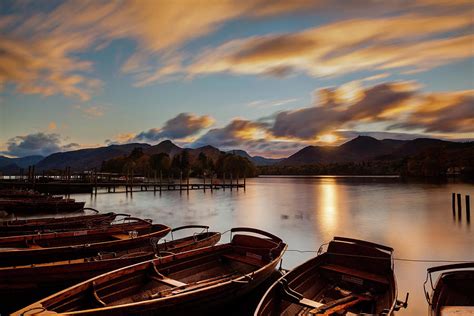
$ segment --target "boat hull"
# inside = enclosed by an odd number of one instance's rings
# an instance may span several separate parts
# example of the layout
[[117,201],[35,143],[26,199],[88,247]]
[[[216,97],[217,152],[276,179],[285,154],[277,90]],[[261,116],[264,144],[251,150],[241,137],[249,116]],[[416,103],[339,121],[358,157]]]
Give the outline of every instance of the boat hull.
[[[382,262],[383,254],[379,258],[375,258],[378,254],[368,247],[339,241],[333,241],[329,244],[328,251],[309,260],[283,276],[270,287],[261,300],[255,312],[254,316],[281,315],[306,315],[316,308],[323,308],[327,312],[331,311],[335,316],[337,312],[349,311],[355,314],[364,313],[375,315],[380,315],[384,312],[388,315],[392,315],[396,304],[397,292],[395,279],[393,271],[390,267],[390,254]],[[385,261],[386,268],[375,270],[376,265],[382,266]],[[359,260],[352,255],[367,257]],[[341,302],[330,308],[331,302]],[[371,268],[379,273],[366,272]],[[368,269],[355,269],[363,266],[370,268]],[[338,247],[334,247],[333,251],[329,250],[337,243]],[[368,295],[369,290],[374,295]],[[372,256],[376,259],[368,259]]]
[[[189,251],[140,263],[107,273],[79,284],[46,298],[19,311],[13,315],[26,315],[41,308],[45,313],[55,312],[63,314],[86,315],[166,315],[201,314],[213,308],[230,302],[250,292],[271,276],[286,249],[286,245],[279,239],[265,239],[239,234],[234,236],[231,243]],[[243,232],[242,227],[235,231]]]

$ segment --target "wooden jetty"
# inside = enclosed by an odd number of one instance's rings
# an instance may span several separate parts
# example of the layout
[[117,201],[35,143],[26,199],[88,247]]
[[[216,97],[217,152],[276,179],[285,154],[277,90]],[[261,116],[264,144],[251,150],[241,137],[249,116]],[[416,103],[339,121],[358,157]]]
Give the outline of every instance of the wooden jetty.
[[171,181],[161,181],[156,179],[138,178],[132,178],[123,180],[97,176],[91,181],[82,177],[72,180],[54,179],[50,179],[46,182],[32,181],[20,179],[4,179],[0,180],[0,188],[33,189],[39,192],[60,194],[81,193],[96,193],[101,189],[109,193],[127,193],[145,191],[161,192],[164,191],[181,191],[200,190],[204,191],[209,190],[237,190],[246,188],[246,179],[233,178],[227,179],[223,178],[218,180],[214,179],[200,179],[203,182],[190,182],[189,179],[182,179]]

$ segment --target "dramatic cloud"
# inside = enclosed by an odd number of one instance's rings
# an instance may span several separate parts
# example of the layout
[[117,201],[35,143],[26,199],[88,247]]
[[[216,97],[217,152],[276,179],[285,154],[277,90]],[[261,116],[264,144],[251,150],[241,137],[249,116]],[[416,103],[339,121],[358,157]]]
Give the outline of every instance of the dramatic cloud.
[[292,111],[284,111],[277,114],[273,125],[270,130],[274,136],[281,137],[290,137],[309,140],[310,139],[315,139],[319,134],[331,132],[342,127],[360,122],[382,121],[386,119],[385,115],[390,112],[405,106],[407,101],[414,95],[415,85],[405,82],[394,82],[380,84],[367,89],[351,91],[350,95],[344,94],[345,87],[335,89],[327,88],[319,90],[319,97],[315,106]]
[[169,1],[165,0],[147,1],[132,1],[64,1],[48,12],[27,10],[21,5],[15,14],[0,16],[0,88],[7,83],[13,83],[19,93],[50,95],[58,94],[88,100],[93,92],[100,88],[102,81],[85,74],[92,71],[92,63],[77,57],[81,53],[87,52],[93,49],[102,49],[115,39],[127,38],[135,41],[137,46],[135,51],[122,66],[122,71],[134,75],[138,85],[144,85],[163,77],[180,71],[181,65],[180,53],[175,51],[186,42],[208,34],[214,31],[225,22],[243,16],[265,16],[300,10],[306,8],[305,1],[297,1],[291,4],[280,1],[270,3],[262,0],[256,1]]
[[389,129],[399,128],[409,130],[420,129],[426,132],[457,133],[471,133],[471,136],[474,135],[474,90],[470,90],[472,91],[435,93],[419,96],[418,105],[414,111],[410,113],[404,121],[390,126]]
[[141,141],[158,141],[164,139],[181,139],[195,135],[204,129],[210,127],[214,123],[214,119],[211,117],[206,115],[200,116],[190,113],[180,113],[175,117],[167,121],[162,128],[154,128],[140,133],[134,137],[134,140]]
[[243,119],[233,119],[230,123],[223,127],[210,130],[191,144],[191,147],[199,147],[207,145],[211,145],[222,150],[244,149],[253,155],[264,155],[268,157],[282,157],[301,149],[305,145],[299,142],[288,142],[271,139],[271,135],[268,135],[268,125],[264,123],[251,121]]
[[[472,44],[474,37],[470,32],[473,25],[471,14],[468,10],[465,14],[441,16],[409,15],[376,19],[371,18],[347,20],[309,29],[297,33],[275,34],[232,40],[201,55],[187,70],[192,75],[225,72],[240,74],[257,74],[281,77],[296,72],[302,72],[315,77],[338,75],[356,71],[398,69],[405,71],[422,71],[473,56]],[[455,35],[445,36],[449,32],[456,32]]]
[[7,145],[8,150],[4,152],[6,154],[20,157],[34,155],[38,155],[47,156],[53,153],[62,151],[75,149],[79,147],[79,145],[75,143],[71,143],[63,145],[60,135],[56,134],[48,134],[40,132],[40,133],[31,134],[24,136],[17,136],[8,140]]
[[234,119],[229,124],[222,128],[217,128],[209,130],[209,131],[194,142],[194,146],[199,146],[210,145],[221,148],[227,148],[239,145],[242,142],[248,140],[254,140],[262,137],[266,127],[264,124],[241,119]]
[[[296,71],[305,72],[313,76],[325,76],[366,69],[380,69],[407,68],[411,71],[420,71],[472,56],[472,37],[462,33],[472,23],[470,1],[427,0],[394,2],[362,0],[348,2],[339,0],[264,1],[208,0],[196,2],[191,0],[175,1],[160,0],[152,1],[131,0],[127,1],[64,1],[48,10],[34,10],[33,2],[18,4],[12,14],[0,16],[0,87],[13,83],[18,93],[50,95],[60,94],[86,100],[103,85],[95,74],[92,61],[86,60],[86,53],[104,48],[116,39],[131,39],[135,44],[133,52],[121,65],[122,72],[134,76],[136,86],[143,86],[159,80],[178,76],[222,72],[284,76]],[[193,55],[182,49],[189,42],[213,33],[227,22],[239,19],[260,19],[293,13],[304,14],[327,14],[344,19],[348,11],[364,18],[338,22],[295,33],[278,34],[233,40],[209,51],[193,62]],[[369,19],[366,12],[385,17],[381,19]],[[406,14],[422,12],[423,15]]]

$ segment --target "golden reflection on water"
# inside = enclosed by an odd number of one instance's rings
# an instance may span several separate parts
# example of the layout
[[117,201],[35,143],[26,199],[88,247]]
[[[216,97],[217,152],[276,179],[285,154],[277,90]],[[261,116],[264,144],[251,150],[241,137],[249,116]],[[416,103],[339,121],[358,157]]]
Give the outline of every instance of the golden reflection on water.
[[335,231],[337,227],[338,223],[338,206],[337,201],[338,197],[336,184],[336,180],[333,178],[326,178],[322,184],[316,187],[317,192],[317,196],[321,197],[317,201],[317,206],[316,211],[320,215],[316,217],[321,231],[325,231],[326,234],[332,235]]

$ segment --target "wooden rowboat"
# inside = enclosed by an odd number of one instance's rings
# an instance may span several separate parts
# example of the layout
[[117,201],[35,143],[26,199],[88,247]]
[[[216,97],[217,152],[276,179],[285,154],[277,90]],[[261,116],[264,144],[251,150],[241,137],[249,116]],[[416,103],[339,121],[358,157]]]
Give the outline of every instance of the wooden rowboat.
[[0,190],[0,198],[48,198],[53,196],[49,195],[42,194],[36,191],[28,190],[23,190],[7,189],[4,189]]
[[120,234],[127,234],[134,231],[139,232],[143,230],[147,230],[152,226],[151,222],[142,219],[131,217],[125,217],[122,222],[104,227],[99,227],[87,229],[56,232],[48,232],[24,235],[0,237],[0,252],[5,248],[15,248],[19,249],[30,248],[43,248],[83,244],[85,240],[90,241],[95,241],[99,242],[104,240],[108,240],[115,235],[121,237]]
[[42,213],[51,212],[55,213],[66,212],[74,212],[83,210],[85,202],[77,202],[73,199],[42,198],[38,199],[22,198],[16,199],[12,198],[10,199],[0,199],[0,209],[8,213],[22,213],[27,214]]
[[[107,225],[111,224],[118,216],[131,216],[127,214],[119,214],[110,212],[108,213],[66,217],[56,218],[40,218],[17,220],[0,221],[0,236],[11,236],[33,234],[37,234],[38,232],[61,231],[84,229]],[[96,210],[89,208],[84,208],[96,211]]]
[[264,238],[242,234],[234,234],[231,243],[203,248],[140,263],[104,274],[64,290],[20,310],[12,315],[30,315],[36,313],[40,315],[63,314],[86,315],[174,315],[195,314],[226,303],[247,293],[267,279],[275,269],[287,246],[280,238],[266,232],[249,228],[234,228],[231,233],[256,233],[264,236]]
[[335,237],[327,246],[327,250],[322,254],[324,244],[318,252],[320,254],[292,270],[273,284],[263,297],[258,306],[255,315],[356,315],[366,313],[363,315],[390,315],[401,307],[402,303],[397,300],[397,288],[393,271],[392,248],[364,241],[341,237]]
[[[463,263],[439,266],[427,269],[427,274],[424,286],[425,295],[429,305],[429,310],[428,315],[433,316],[468,315],[474,315],[474,262]],[[432,273],[441,272],[435,286],[433,284]],[[429,279],[431,288],[431,296],[426,287]]]
[[[133,223],[129,226],[120,224],[115,228],[65,232],[49,234],[42,234],[38,236],[47,236],[43,239],[34,240],[35,235],[15,236],[16,237],[27,237],[26,242],[24,242],[21,248],[0,248],[0,267],[16,266],[66,260],[72,260],[89,256],[93,256],[100,252],[112,252],[121,250],[125,250],[138,245],[145,245],[149,243],[149,239],[153,237],[160,238],[164,237],[171,230],[168,226],[160,224],[154,224],[141,220],[143,223]],[[62,238],[54,238],[54,235],[58,236],[62,234]],[[0,238],[0,242],[4,239],[8,239],[12,237]],[[134,218],[127,218],[127,220],[137,220]]]
[[95,256],[80,258],[74,260],[51,262],[33,265],[0,268],[0,298],[1,306],[8,312],[27,304],[77,283],[118,268],[153,259],[159,256],[211,246],[215,245],[220,239],[220,233],[207,231],[209,226],[192,225],[175,228],[174,231],[192,228],[206,229],[206,231],[186,237],[157,244],[157,238],[152,238],[147,245],[141,245],[125,250],[114,252],[98,252]]

